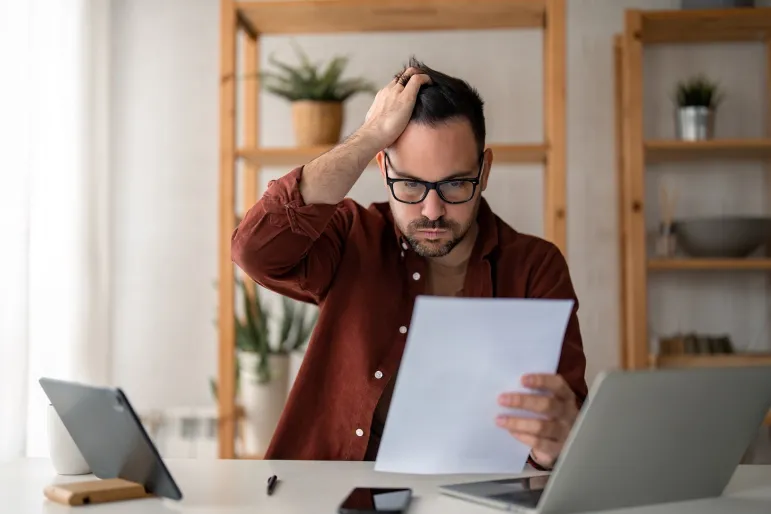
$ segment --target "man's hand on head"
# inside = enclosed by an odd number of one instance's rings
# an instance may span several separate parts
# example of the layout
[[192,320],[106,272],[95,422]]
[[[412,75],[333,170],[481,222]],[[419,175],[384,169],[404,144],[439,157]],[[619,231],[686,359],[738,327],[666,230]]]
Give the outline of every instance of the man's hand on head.
[[410,120],[418,92],[421,86],[430,82],[428,75],[419,73],[415,68],[408,68],[403,72],[396,75],[392,81],[379,91],[366,115],[362,128],[378,138],[383,148],[390,146],[401,134],[405,129]]
[[320,204],[335,205],[344,199],[364,170],[378,153],[390,146],[402,133],[408,124],[412,114],[420,86],[430,82],[429,75],[418,73],[415,68],[407,68],[404,72],[399,74],[388,84],[378,92],[360,128],[342,143],[315,158],[304,166],[300,186],[300,193],[305,204]]
[[525,387],[535,391],[534,393],[506,392],[498,398],[501,406],[520,410],[535,414],[534,418],[530,417],[502,414],[495,420],[499,426],[506,430],[523,443],[532,448],[531,457],[540,465],[546,468],[553,468],[564,446],[566,440],[575,422],[579,412],[575,395],[562,376],[555,374],[534,374],[524,376],[522,382]]

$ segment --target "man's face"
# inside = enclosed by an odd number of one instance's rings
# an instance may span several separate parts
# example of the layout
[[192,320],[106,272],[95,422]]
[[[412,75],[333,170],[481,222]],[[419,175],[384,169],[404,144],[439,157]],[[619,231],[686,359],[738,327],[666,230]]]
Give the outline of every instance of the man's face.
[[[387,184],[390,205],[396,224],[418,254],[427,257],[441,257],[448,254],[464,237],[476,218],[482,191],[486,186],[491,158],[489,151],[485,153],[484,162],[479,154],[470,124],[464,119],[441,123],[433,127],[412,122],[391,147],[377,156],[383,177],[413,180],[394,184],[394,189],[401,199],[419,199],[423,186],[416,181],[436,182],[449,179],[480,178],[480,183],[476,187],[470,200],[464,203],[453,204],[443,200],[436,190],[430,190],[425,198],[417,203],[403,203],[396,199]],[[448,201],[465,200],[473,186],[461,180],[456,180],[441,187]]]

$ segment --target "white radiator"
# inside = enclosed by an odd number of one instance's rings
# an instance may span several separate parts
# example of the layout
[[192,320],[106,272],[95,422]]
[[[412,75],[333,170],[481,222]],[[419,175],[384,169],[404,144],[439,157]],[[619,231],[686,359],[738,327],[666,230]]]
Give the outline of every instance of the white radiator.
[[143,424],[151,438],[164,458],[195,458],[216,459],[218,455],[217,422],[217,406],[207,407],[187,408],[183,407],[161,410],[146,411],[139,414]]
[[[138,413],[149,435],[157,446],[163,458],[199,458],[214,459],[218,458],[218,413],[216,405],[205,407],[179,407],[167,409],[142,411]],[[292,354],[289,362],[288,391],[291,389],[305,353],[297,352]],[[242,445],[238,437],[235,444],[236,455],[242,454]]]

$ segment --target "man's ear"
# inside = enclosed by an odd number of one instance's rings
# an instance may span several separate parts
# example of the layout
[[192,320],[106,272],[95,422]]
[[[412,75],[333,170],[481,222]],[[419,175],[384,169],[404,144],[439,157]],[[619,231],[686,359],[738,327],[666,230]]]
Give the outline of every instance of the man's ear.
[[484,151],[483,163],[483,167],[481,177],[481,189],[482,191],[486,190],[490,171],[493,160],[493,153],[492,149],[488,148]]
[[386,181],[386,173],[385,162],[384,151],[380,150],[376,155],[376,159],[381,175],[385,184]]

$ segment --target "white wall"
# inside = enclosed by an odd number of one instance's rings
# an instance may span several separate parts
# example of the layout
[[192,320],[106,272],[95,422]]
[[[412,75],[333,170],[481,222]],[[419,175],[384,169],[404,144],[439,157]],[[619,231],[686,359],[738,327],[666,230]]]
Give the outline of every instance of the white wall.
[[[218,0],[113,0],[113,124],[115,292],[113,345],[115,378],[143,408],[210,403],[206,380],[216,372],[216,335],[212,323],[216,310],[217,149]],[[625,7],[669,8],[678,6],[677,0],[642,1],[574,0],[568,1],[568,257],[582,306],[580,311],[591,380],[599,370],[618,365],[618,233],[614,130],[612,35],[621,30]],[[350,75],[365,75],[379,83],[385,82],[413,53],[431,66],[470,79],[486,100],[490,142],[539,141],[542,133],[541,40],[539,31],[491,31],[418,34],[303,36],[295,38],[315,60],[342,53],[351,55]],[[646,100],[657,102],[655,122],[648,123],[645,129],[667,135],[670,128],[669,112],[662,96],[683,73],[704,67],[719,74],[731,90],[719,131],[739,135],[758,131],[756,107],[760,93],[758,49],[698,50],[696,59],[682,51],[658,50],[645,62],[656,78],[646,90]],[[695,308],[673,318],[670,304],[653,310],[653,320],[669,330],[679,322],[693,324],[683,328],[733,329],[742,340],[760,330],[756,309],[766,308],[750,277],[725,276],[698,288],[692,280],[680,279],[681,297]],[[542,234],[541,167],[495,165],[487,197],[495,210],[518,230]],[[261,144],[287,147],[293,142],[289,105],[276,98],[262,94]],[[759,210],[761,196],[743,179],[711,179],[713,200],[727,198],[725,208]],[[376,172],[366,172],[351,194],[362,203],[385,199],[385,192]],[[288,37],[267,37],[262,42],[262,64],[271,52],[284,59],[294,59]],[[355,129],[362,119],[371,99],[357,96],[346,106],[345,134]],[[267,169],[263,175],[263,184],[287,170]],[[705,205],[683,199],[683,209],[697,209]],[[734,288],[731,296],[720,295],[719,283]],[[753,62],[741,65],[736,56],[746,54]]]
[[217,238],[218,44],[217,1],[153,0],[114,0],[112,15],[112,124],[114,297],[113,310],[113,377],[117,384],[125,387],[135,403],[142,408],[205,404],[209,402],[208,378],[216,368],[216,335],[213,323],[216,313]]

